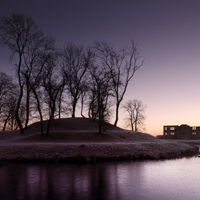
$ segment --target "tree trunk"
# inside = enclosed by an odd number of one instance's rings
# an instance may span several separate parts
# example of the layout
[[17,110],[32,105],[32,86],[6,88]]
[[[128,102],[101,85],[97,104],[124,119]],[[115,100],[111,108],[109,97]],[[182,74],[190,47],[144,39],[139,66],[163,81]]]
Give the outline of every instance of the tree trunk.
[[75,118],[75,113],[77,100],[75,99],[73,103],[72,117],[73,118]]
[[55,107],[55,102],[53,102],[53,106],[52,107],[50,116],[49,121],[47,128],[46,135],[50,134],[49,133],[52,121],[54,119]]
[[82,97],[81,100],[81,115],[84,119],[85,117],[83,114],[83,109],[84,101]]
[[61,116],[61,103],[59,101],[58,110],[58,117],[60,120]]
[[132,116],[130,114],[130,121],[131,129],[133,132],[134,129]]
[[61,118],[61,114],[62,104],[62,96],[64,88],[64,85],[61,89],[59,96],[58,105],[58,114],[59,120]]
[[139,131],[137,129],[137,121],[135,121],[135,131]]
[[102,132],[102,128],[101,117],[101,109],[99,105],[99,134],[103,133]]
[[19,115],[19,111],[21,103],[21,102],[23,95],[23,84],[21,82],[21,78],[20,74],[22,59],[22,55],[23,54],[19,53],[19,60],[17,72],[19,84],[20,90],[19,98],[18,99],[17,106],[15,112],[15,116],[18,126],[20,129],[20,133],[23,134],[24,132],[23,127],[20,120]]
[[35,96],[37,103],[37,107],[40,117],[40,125],[41,135],[45,134],[44,133],[43,130],[43,118],[41,108],[39,99],[37,94],[35,90],[32,90],[34,95],[35,95]]
[[93,113],[92,105],[94,101],[92,100],[89,105],[88,114],[89,119],[90,118],[94,118]]
[[133,132],[133,123],[131,123],[131,128]]
[[6,130],[6,126],[9,118],[9,116],[8,116],[5,121],[4,123],[3,130],[1,131],[5,131]]
[[23,127],[20,120],[19,115],[19,111],[22,98],[23,94],[23,86],[24,85],[20,86],[20,94],[18,99],[17,106],[15,112],[15,116],[18,126],[20,129],[20,133],[23,134],[24,132]]
[[99,134],[103,133],[102,132],[102,128],[101,117],[101,111],[102,107],[100,97],[100,85],[98,85],[98,111],[99,117],[98,115],[99,119]]
[[26,120],[24,129],[26,130],[28,125],[29,119],[29,115],[30,105],[29,107],[30,103],[30,91],[28,85],[27,87],[27,91],[26,104]]
[[118,121],[119,109],[120,102],[119,101],[116,105],[116,117],[115,121],[114,126],[117,126]]

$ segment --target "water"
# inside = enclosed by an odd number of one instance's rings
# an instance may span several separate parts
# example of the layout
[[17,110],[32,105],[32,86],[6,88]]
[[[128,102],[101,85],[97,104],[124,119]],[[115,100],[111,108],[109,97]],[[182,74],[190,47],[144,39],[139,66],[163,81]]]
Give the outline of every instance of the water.
[[194,158],[160,161],[125,162],[115,162],[88,164],[81,165],[75,164],[19,164],[11,164],[0,166],[0,200],[21,200],[25,199],[32,200],[46,200],[52,199],[61,200],[65,199],[96,200],[167,200],[200,200],[200,158]]

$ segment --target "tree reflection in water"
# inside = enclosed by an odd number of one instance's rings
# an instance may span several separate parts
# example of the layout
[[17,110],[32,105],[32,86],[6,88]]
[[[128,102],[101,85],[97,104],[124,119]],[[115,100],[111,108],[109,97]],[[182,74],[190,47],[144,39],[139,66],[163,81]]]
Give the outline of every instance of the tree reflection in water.
[[200,172],[198,168],[198,158],[191,158],[189,159],[158,161],[128,162],[111,162],[87,164],[80,165],[76,164],[47,163],[45,164],[13,164],[3,165],[0,169],[0,193],[1,199],[11,200],[18,199],[40,200],[59,199],[75,199],[88,200],[99,199],[107,200],[146,199],[162,199],[166,200],[171,199],[198,199],[200,192],[198,186],[200,179]]

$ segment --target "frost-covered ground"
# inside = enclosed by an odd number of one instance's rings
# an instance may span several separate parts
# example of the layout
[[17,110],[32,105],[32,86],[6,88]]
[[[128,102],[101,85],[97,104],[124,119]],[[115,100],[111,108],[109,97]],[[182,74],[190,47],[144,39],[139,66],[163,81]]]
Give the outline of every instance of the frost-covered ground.
[[86,162],[104,160],[123,160],[146,159],[162,159],[182,157],[188,155],[193,155],[197,152],[197,148],[188,144],[182,143],[175,141],[160,140],[148,134],[136,132],[128,131],[115,127],[107,123],[104,133],[102,135],[98,134],[98,124],[89,119],[81,118],[56,120],[53,122],[51,131],[49,136],[41,136],[39,132],[39,122],[30,126],[24,135],[20,135],[19,131],[7,132],[0,132],[0,161],[48,161],[77,162]]

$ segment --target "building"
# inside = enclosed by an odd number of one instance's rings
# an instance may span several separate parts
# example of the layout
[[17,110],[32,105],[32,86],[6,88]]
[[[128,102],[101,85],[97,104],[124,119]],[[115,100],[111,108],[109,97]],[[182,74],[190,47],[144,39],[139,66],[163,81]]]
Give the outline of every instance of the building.
[[192,126],[192,127],[186,124],[183,124],[179,126],[177,125],[164,126],[163,129],[163,137],[164,139],[168,139],[185,140],[199,140],[200,138],[200,126]]

